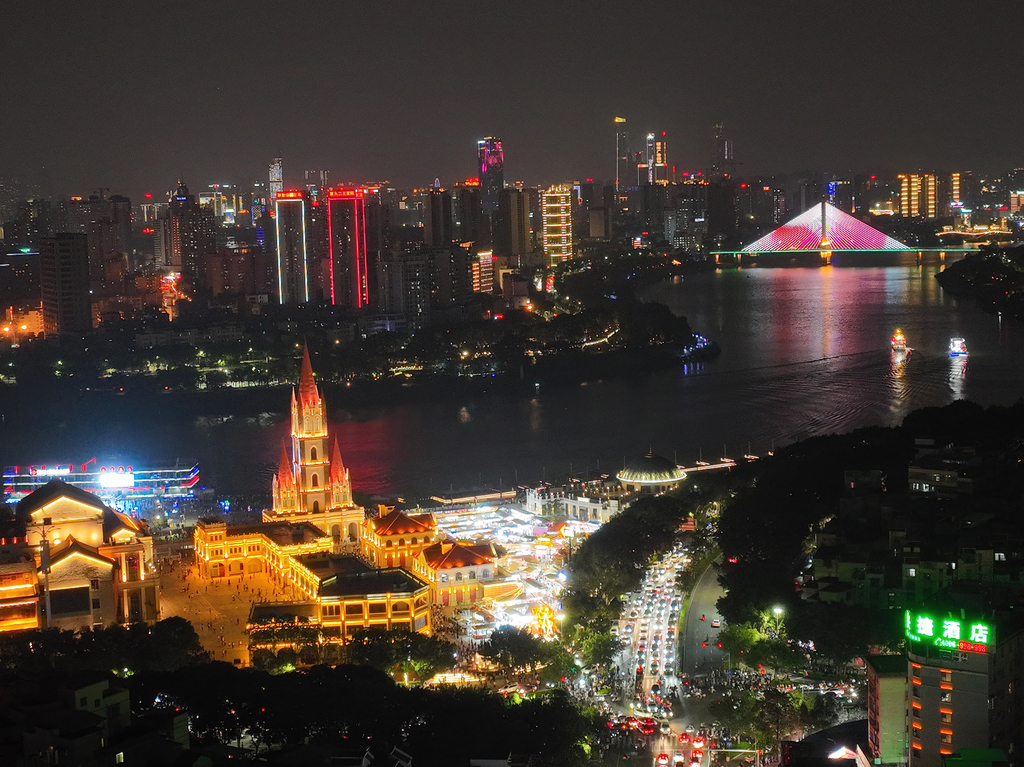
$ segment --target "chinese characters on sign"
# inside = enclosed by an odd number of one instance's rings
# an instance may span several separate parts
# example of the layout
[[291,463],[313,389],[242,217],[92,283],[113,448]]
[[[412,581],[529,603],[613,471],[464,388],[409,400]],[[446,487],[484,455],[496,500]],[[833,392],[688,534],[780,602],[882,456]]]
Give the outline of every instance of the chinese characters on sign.
[[917,614],[907,611],[905,615],[906,636],[913,641],[928,643],[940,648],[978,653],[987,653],[989,643],[994,640],[991,627],[984,623],[958,620],[954,618],[942,617],[938,618],[924,614]]

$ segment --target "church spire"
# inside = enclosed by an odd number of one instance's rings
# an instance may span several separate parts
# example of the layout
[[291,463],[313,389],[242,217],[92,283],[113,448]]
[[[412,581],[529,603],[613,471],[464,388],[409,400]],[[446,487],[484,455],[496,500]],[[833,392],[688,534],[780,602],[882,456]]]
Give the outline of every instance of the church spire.
[[330,466],[331,482],[343,482],[345,478],[345,470],[337,438],[335,438],[333,448]]
[[282,444],[281,454],[278,475],[277,479],[279,487],[291,487],[294,483],[294,478],[291,463],[288,455],[286,446]]
[[318,404],[320,400],[313,373],[308,348],[308,346],[304,345],[303,352],[303,356],[299,386],[299,398],[302,405],[313,404]]

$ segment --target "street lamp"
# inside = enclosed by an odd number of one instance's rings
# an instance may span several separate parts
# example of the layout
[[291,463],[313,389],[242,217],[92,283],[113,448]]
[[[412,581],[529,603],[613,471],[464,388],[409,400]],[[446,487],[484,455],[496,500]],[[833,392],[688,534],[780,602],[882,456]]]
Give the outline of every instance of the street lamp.
[[781,635],[782,617],[784,612],[782,607],[775,606],[772,611],[775,616],[775,627],[777,639]]

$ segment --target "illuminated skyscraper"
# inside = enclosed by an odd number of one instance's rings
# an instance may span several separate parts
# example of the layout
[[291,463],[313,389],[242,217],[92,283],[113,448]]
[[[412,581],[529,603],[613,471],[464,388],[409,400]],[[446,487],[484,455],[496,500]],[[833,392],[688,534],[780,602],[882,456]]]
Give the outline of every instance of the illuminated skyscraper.
[[169,203],[166,233],[167,256],[171,267],[180,270],[183,280],[192,291],[198,290],[203,286],[205,278],[205,257],[216,252],[216,238],[214,217],[211,211],[200,206],[195,196],[190,194],[187,186],[181,180]]
[[276,199],[276,195],[283,190],[283,163],[282,158],[275,158],[269,167],[269,192],[271,200]]
[[930,174],[901,174],[897,177],[901,181],[900,192],[900,215],[906,217],[915,217],[936,218],[938,214],[938,199],[937,180],[935,176]]
[[504,186],[503,163],[503,153],[501,139],[493,137],[488,137],[478,141],[477,169],[480,173],[481,202],[484,213],[491,216],[497,209],[499,204],[499,195]]
[[276,270],[279,304],[304,303],[310,301],[310,273],[307,242],[307,193],[301,190],[286,190],[275,193],[276,249],[277,256]]
[[572,232],[572,206],[573,188],[567,185],[555,185],[542,192],[542,237],[544,250],[549,266],[554,266],[572,257],[573,253]]
[[364,189],[334,189],[327,192],[329,252],[329,263],[326,272],[328,287],[324,294],[331,304],[353,308],[362,308],[369,304],[369,290],[365,193]]
[[723,123],[717,123],[714,127],[715,159],[713,169],[715,175],[730,175],[735,173],[735,167],[734,146],[732,141],[726,137]]
[[622,117],[615,117],[614,120],[616,127],[616,164],[615,187],[616,194],[619,190],[620,180],[628,177],[628,171],[630,159],[629,146],[629,135],[626,129],[626,118]]

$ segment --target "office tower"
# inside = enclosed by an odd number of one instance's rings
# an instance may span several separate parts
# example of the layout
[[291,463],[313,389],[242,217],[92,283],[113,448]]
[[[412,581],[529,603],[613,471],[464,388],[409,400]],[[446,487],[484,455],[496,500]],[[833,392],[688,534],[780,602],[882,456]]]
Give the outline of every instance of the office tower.
[[316,200],[318,195],[328,188],[329,172],[326,170],[306,170],[304,173],[304,184],[307,191],[310,192],[312,198]]
[[327,191],[328,231],[329,251],[325,297],[332,304],[350,308],[363,308],[369,304],[370,288],[367,234],[366,193],[364,189],[336,189]]
[[452,201],[451,193],[443,189],[435,188],[429,192],[424,218],[424,243],[430,247],[442,247],[450,245],[454,241],[453,232]]
[[91,299],[89,289],[89,260],[86,234],[64,233],[42,240],[40,248],[40,280],[42,299],[44,331],[46,335],[70,333],[83,333],[92,329]]
[[167,244],[169,259],[169,266],[180,271],[183,280],[193,293],[204,287],[205,267],[203,261],[206,256],[216,251],[216,232],[212,210],[202,208],[195,196],[190,194],[187,186],[181,180],[169,204],[167,224]]
[[307,243],[307,210],[308,196],[304,190],[283,190],[275,194],[276,249],[277,259],[277,289],[279,304],[307,303],[310,299],[310,268]]
[[616,126],[616,155],[615,188],[616,193],[619,191],[620,181],[628,177],[628,171],[630,159],[629,146],[629,135],[626,129],[626,119],[622,117],[615,117],[614,122]]
[[529,203],[529,196],[525,190],[508,188],[503,190],[500,196],[495,228],[494,254],[501,257],[520,256],[527,254],[531,251],[531,233]]
[[542,193],[542,236],[544,252],[549,266],[554,266],[572,257],[573,253],[572,232],[572,224],[571,220],[573,189],[566,185],[556,185],[549,188]]
[[269,167],[269,183],[268,187],[270,199],[276,201],[276,195],[283,190],[283,163],[282,158],[275,158]]
[[733,175],[735,170],[734,146],[732,140],[725,136],[724,123],[718,123],[714,126],[713,133],[715,148],[713,171],[715,175]]
[[658,182],[667,183],[669,179],[669,169],[667,155],[667,132],[662,131],[661,135],[655,141],[653,160],[653,182]]
[[498,208],[500,191],[504,188],[503,161],[503,153],[501,140],[494,137],[488,137],[477,141],[477,167],[480,173],[481,195],[481,201],[483,212],[487,215],[492,215]]
[[475,186],[468,186],[458,187],[454,194],[453,201],[454,215],[456,223],[456,240],[464,246],[481,242],[483,228],[479,184]]
[[938,201],[937,178],[931,174],[901,174],[897,177],[900,182],[900,215],[906,217],[913,217],[936,218],[938,214]]

